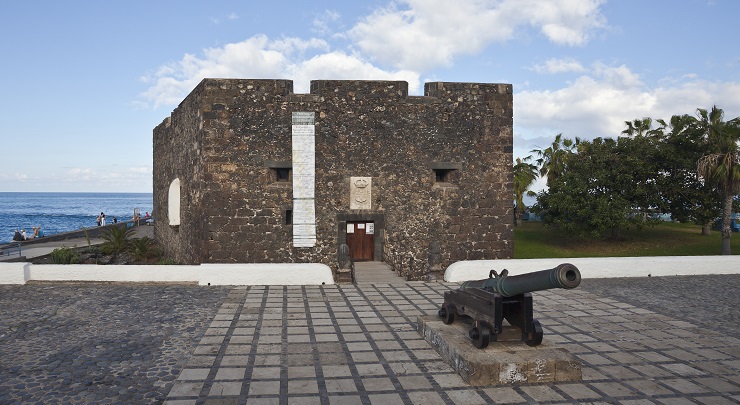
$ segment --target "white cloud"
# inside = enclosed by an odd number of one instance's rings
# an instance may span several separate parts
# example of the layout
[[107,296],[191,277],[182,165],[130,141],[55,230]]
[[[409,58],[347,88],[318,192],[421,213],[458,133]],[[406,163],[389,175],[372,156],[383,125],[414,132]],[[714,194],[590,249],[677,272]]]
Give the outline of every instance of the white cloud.
[[675,114],[694,114],[697,108],[711,109],[714,104],[725,111],[725,120],[729,120],[740,116],[740,100],[737,96],[740,92],[740,82],[726,82],[699,80],[692,80],[675,87],[659,87],[654,90],[658,103],[655,110],[655,115],[647,115],[652,117],[668,119]]
[[324,40],[313,38],[306,40],[292,37],[294,38],[285,38],[277,40],[269,41],[268,45],[269,49],[279,52],[287,57],[292,57],[297,55],[298,57],[302,58],[305,53],[310,51],[313,49],[324,51],[328,51],[330,49],[328,44]]
[[[455,2],[444,0],[403,0],[378,9],[346,32],[334,36],[355,41],[351,46],[361,50],[362,54],[333,49],[322,39],[284,38],[272,41],[266,35],[256,35],[243,41],[205,50],[201,56],[187,54],[179,61],[162,66],[153,74],[141,79],[151,85],[141,96],[145,103],[153,106],[176,105],[204,78],[282,78],[297,79],[293,86],[298,93],[308,90],[308,79],[363,79],[406,80],[413,95],[420,89],[420,73],[436,66],[451,66],[456,56],[479,53],[491,42],[502,42],[512,39],[517,32],[532,25],[553,43],[565,45],[579,45],[586,42],[591,31],[602,26],[604,21],[598,9],[604,0],[504,0],[495,2],[476,0],[462,0]],[[323,34],[329,33],[329,24],[338,22],[341,15],[328,9],[313,21],[314,29]],[[389,70],[375,65],[369,57],[395,68]],[[575,65],[560,68],[578,69]]]
[[596,137],[617,136],[625,129],[625,122],[644,117],[669,119],[674,114],[694,114],[697,108],[710,108],[715,104],[724,109],[726,120],[740,115],[740,101],[736,96],[740,90],[740,83],[709,82],[695,79],[691,76],[686,76],[683,82],[670,81],[671,86],[650,87],[644,84],[637,75],[625,66],[610,67],[597,62],[587,74],[581,76],[561,89],[550,91],[524,91],[516,93],[514,97],[516,135],[515,146],[521,150],[527,150],[548,145],[558,132],[570,138],[592,139]]
[[421,85],[419,75],[414,72],[401,70],[397,71],[384,71],[357,57],[340,52],[334,52],[319,55],[290,67],[291,75],[295,80],[294,85],[294,91],[298,93],[305,93],[309,91],[308,85],[311,80],[402,80],[409,82],[409,92],[414,93],[420,91]]
[[17,173],[0,173],[0,181],[2,181],[2,183],[17,182],[25,182],[29,180],[29,176],[25,173],[19,173],[15,172]]
[[[140,96],[148,105],[177,105],[205,77],[274,79],[284,78],[294,80],[294,92],[308,93],[310,80],[333,79],[406,80],[411,94],[420,94],[421,74],[433,67],[452,65],[456,57],[478,53],[490,44],[528,36],[533,30],[555,45],[577,46],[586,44],[595,31],[604,28],[606,23],[600,11],[605,0],[462,0],[455,2],[444,0],[399,0],[366,16],[347,32],[333,37],[354,41],[348,49],[339,49],[323,39],[282,38],[271,39],[264,35],[256,35],[243,41],[205,50],[200,55],[186,54],[181,60],[162,66],[154,73],[141,79],[151,86]],[[726,117],[735,117],[740,114],[739,84],[701,81],[696,75],[689,74],[676,78],[667,78],[649,86],[626,65],[612,66],[598,62],[586,67],[574,58],[550,58],[530,69],[541,74],[575,73],[579,76],[555,89],[517,91],[514,96],[516,147],[528,150],[539,145],[532,145],[561,132],[566,136],[589,139],[599,136],[617,136],[624,128],[624,121],[648,116],[668,119],[672,114],[693,113],[697,107],[710,108],[714,103],[726,110]],[[329,24],[340,23],[340,15],[333,11],[326,11],[312,22],[315,32],[330,34]],[[430,71],[427,78],[434,78],[439,72]],[[395,66],[387,70],[381,66]]]
[[655,95],[645,91],[629,70],[622,66],[611,68],[599,65],[588,75],[581,76],[564,88],[552,91],[525,91],[515,94],[515,123],[527,137],[554,136],[561,132],[567,137],[578,137],[590,139],[600,136],[618,135],[624,127],[624,121],[645,116],[647,111],[653,110],[656,100]]
[[75,180],[83,180],[87,181],[97,177],[97,173],[93,169],[89,168],[71,168],[66,171],[65,178]]
[[[233,21],[234,20],[238,20],[240,17],[235,12],[231,12],[231,13],[225,16],[225,19]],[[220,24],[222,20],[221,17],[210,17],[211,22],[216,25]]]
[[312,31],[320,35],[328,35],[333,31],[330,27],[330,25],[336,22],[340,19],[341,15],[337,12],[332,10],[325,10],[322,14],[315,17],[312,23],[313,27]]
[[552,42],[559,45],[580,46],[588,42],[592,30],[605,26],[605,19],[598,10],[605,0],[553,0],[549,1],[533,0],[526,0],[522,1],[512,0],[505,3],[506,8],[513,17],[518,17],[525,20],[531,25],[537,28]]
[[419,74],[406,70],[387,71],[374,66],[357,55],[351,55],[338,51],[328,52],[329,46],[325,41],[318,39],[283,38],[278,40],[271,40],[263,35],[258,35],[238,43],[231,43],[222,47],[205,49],[201,58],[187,53],[180,61],[160,67],[155,74],[141,78],[146,83],[150,83],[150,87],[140,96],[155,107],[178,104],[203,78],[215,78],[294,79],[294,92],[303,93],[309,92],[309,80],[325,79],[407,80],[412,92],[420,87]]
[[141,166],[139,167],[130,167],[126,170],[130,173],[139,174],[148,174],[152,173],[152,167],[150,166]]
[[541,74],[551,74],[575,72],[583,72],[586,70],[580,62],[572,58],[551,58],[544,62],[544,64],[539,64],[532,67],[531,70]]
[[519,32],[529,26],[539,30],[547,39],[558,45],[583,45],[588,41],[592,31],[605,25],[605,19],[598,10],[604,0],[504,0],[496,2],[473,0],[459,0],[455,2],[444,0],[403,0],[377,10],[354,26],[348,33],[360,49],[381,62],[401,68],[422,71],[438,66],[451,66],[456,56],[478,53],[491,43],[509,41]]
[[637,88],[643,85],[638,75],[634,73],[625,65],[621,65],[617,67],[609,66],[597,61],[593,66],[593,74],[598,77],[602,78],[605,83],[616,88]]
[[[219,48],[210,48],[203,51],[203,57],[187,54],[179,61],[160,67],[153,77],[146,77],[145,81],[153,84],[141,96],[153,104],[155,108],[164,105],[176,105],[204,78],[275,78],[276,73],[283,71],[288,62],[285,54],[291,46],[297,46],[300,40],[269,41],[265,35],[258,35],[238,43],[231,43]],[[273,45],[278,49],[271,49]]]
[[62,192],[70,190],[92,192],[152,192],[152,166],[141,165],[143,166],[120,167],[114,166],[90,167],[66,167],[51,169],[47,167],[30,167],[23,172],[11,173],[0,173],[0,191],[33,191]]
[[96,190],[123,191],[146,189],[152,182],[151,174],[152,170],[151,166],[134,166],[132,167],[97,167],[93,168],[89,167],[75,167],[67,168],[61,172],[61,176],[54,174],[50,176],[45,175],[37,178],[36,182],[52,182],[59,185],[64,184],[73,184],[78,188],[86,188],[92,191]]
[[57,180],[61,184],[72,184],[79,188],[86,188],[91,191],[106,191],[110,192],[133,191],[137,191],[150,192],[152,188],[152,166],[114,167],[106,166],[105,167],[87,168],[73,168],[68,170],[64,177]]

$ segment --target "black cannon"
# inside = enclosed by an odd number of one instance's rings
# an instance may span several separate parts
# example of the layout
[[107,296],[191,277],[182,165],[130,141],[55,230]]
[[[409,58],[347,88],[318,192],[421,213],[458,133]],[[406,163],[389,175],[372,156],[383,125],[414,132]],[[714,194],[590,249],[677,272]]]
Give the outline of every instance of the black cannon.
[[469,334],[475,346],[482,349],[488,346],[489,342],[498,340],[498,336],[503,330],[502,325],[504,318],[511,325],[521,330],[521,340],[530,346],[537,346],[542,342],[543,332],[540,323],[533,318],[532,292],[556,288],[572,289],[578,286],[582,278],[577,267],[571,264],[565,263],[554,268],[515,276],[508,276],[508,270],[503,270],[499,275],[495,270],[491,270],[487,279],[463,282],[458,290],[449,291],[444,293],[444,303],[438,313],[445,324],[452,324],[457,315],[473,322]]

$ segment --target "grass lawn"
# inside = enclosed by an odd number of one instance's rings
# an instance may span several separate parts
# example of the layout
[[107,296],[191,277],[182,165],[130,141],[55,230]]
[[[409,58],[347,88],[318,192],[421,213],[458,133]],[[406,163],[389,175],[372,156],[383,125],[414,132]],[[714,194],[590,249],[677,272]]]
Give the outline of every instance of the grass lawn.
[[[653,227],[646,227],[642,230],[623,231],[624,241],[609,241],[601,239],[584,239],[572,237],[564,232],[550,227],[546,227],[540,222],[531,222],[525,221],[522,228],[514,228],[514,259],[544,258],[593,257],[669,256],[720,255],[721,236],[719,231],[713,231],[707,236],[701,236],[701,227],[695,225],[666,222]],[[734,232],[731,239],[731,250],[734,255],[740,254],[740,234]]]

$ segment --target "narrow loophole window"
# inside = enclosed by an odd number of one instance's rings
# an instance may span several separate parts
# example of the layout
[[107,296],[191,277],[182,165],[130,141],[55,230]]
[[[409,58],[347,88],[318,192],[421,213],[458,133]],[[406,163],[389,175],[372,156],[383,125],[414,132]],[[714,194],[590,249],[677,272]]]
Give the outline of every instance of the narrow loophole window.
[[450,173],[455,169],[432,169],[434,170],[435,178],[435,183],[446,183],[450,181]]
[[287,209],[286,208],[284,217],[285,221],[285,225],[292,225],[293,223],[293,210],[291,209]]
[[276,182],[289,182],[290,180],[290,175],[291,169],[289,168],[274,168]]

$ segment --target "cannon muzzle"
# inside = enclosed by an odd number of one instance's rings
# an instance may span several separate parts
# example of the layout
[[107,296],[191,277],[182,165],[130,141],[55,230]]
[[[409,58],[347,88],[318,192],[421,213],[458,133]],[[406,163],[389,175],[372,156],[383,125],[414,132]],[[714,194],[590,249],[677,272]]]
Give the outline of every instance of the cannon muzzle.
[[508,270],[503,270],[500,276],[492,269],[487,279],[467,281],[462,283],[460,289],[475,288],[479,288],[489,290],[497,293],[505,297],[509,297],[525,293],[550,289],[559,288],[571,289],[577,287],[581,281],[581,274],[577,267],[568,263],[564,263],[552,269],[545,270],[514,276],[508,276]]

